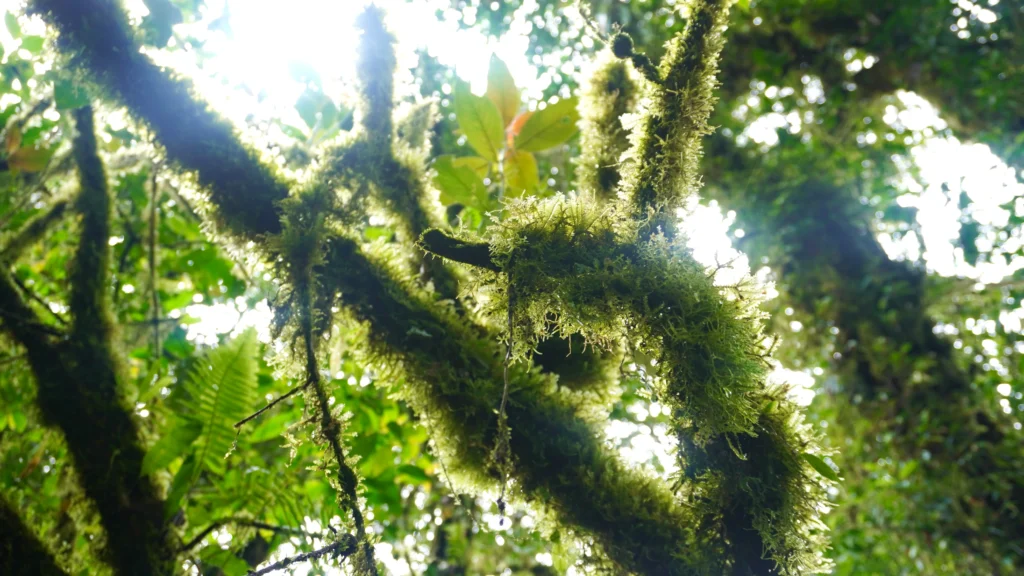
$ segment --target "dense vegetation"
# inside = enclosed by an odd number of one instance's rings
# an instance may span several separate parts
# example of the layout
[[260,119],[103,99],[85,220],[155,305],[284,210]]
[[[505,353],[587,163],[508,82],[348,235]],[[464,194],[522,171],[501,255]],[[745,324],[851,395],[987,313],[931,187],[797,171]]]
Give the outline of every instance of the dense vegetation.
[[[287,115],[236,123],[234,110],[214,110],[185,75],[157,63],[186,53],[201,66],[209,35],[231,35],[231,13],[212,14],[202,0],[143,0],[145,17],[131,19],[117,0],[33,0],[6,15],[0,110],[0,564],[3,574],[501,574],[1015,574],[1024,567],[1024,441],[1020,381],[1024,189],[1024,8],[1015,2],[826,0],[454,1],[437,15],[496,38],[528,28],[531,53],[549,81],[540,100],[527,99],[504,62],[492,56],[484,95],[424,51],[413,69],[403,71],[386,11],[370,6],[337,33],[359,36],[355,79],[339,94],[310,67],[292,67],[303,92]],[[930,143],[984,144],[999,158],[980,189],[966,167],[957,181],[929,181],[920,165]],[[700,246],[720,241],[690,232],[709,206],[728,211],[732,242],[756,268],[697,259]],[[959,234],[934,245],[922,215],[938,203],[957,212]],[[778,366],[813,379],[814,400],[805,408]],[[205,318],[226,311],[239,321],[211,335],[197,330]],[[956,270],[936,269],[928,255],[951,252]],[[938,112],[926,124],[909,120],[929,102]]]

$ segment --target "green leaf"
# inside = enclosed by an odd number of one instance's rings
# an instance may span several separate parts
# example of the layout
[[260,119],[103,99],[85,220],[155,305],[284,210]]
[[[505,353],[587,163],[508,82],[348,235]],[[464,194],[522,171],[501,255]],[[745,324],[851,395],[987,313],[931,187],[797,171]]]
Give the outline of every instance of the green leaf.
[[471,169],[482,178],[484,178],[490,173],[492,166],[491,162],[484,158],[473,156],[466,156],[462,157],[456,157],[452,159],[452,163],[458,167],[466,167]]
[[486,95],[497,107],[501,115],[504,126],[508,126],[517,114],[521,103],[520,93],[508,68],[504,62],[492,53],[489,65]]
[[151,447],[147,451],[144,457],[141,471],[142,475],[148,475],[157,470],[164,469],[177,458],[187,453],[202,431],[202,427],[193,421],[180,421],[169,432],[162,437]]
[[539,186],[538,168],[535,158],[531,153],[518,150],[511,150],[506,153],[504,161],[504,170],[507,187],[505,192],[506,196],[514,197],[534,192]]
[[814,468],[821,476],[838,483],[840,479],[835,470],[821,458],[811,453],[804,453],[803,458]]
[[470,145],[478,153],[485,158],[493,162],[498,161],[498,152],[503,149],[504,125],[501,118],[501,114],[495,104],[487,98],[477,96],[472,93],[468,84],[464,82],[458,82],[456,86],[454,104],[456,118],[462,131]]
[[62,78],[55,81],[54,88],[54,99],[57,110],[67,110],[80,108],[89,104],[90,100],[86,89],[70,80],[65,78]]
[[468,167],[455,165],[451,156],[442,156],[437,158],[433,167],[436,172],[435,183],[440,190],[440,201],[446,205],[460,203],[482,209],[488,203],[487,190],[483,180],[478,174]]
[[5,24],[12,37],[16,39],[20,38],[21,34],[21,29],[17,17],[12,13],[8,11],[5,15]]
[[33,54],[38,55],[42,50],[45,40],[42,36],[30,35],[22,38],[21,47]]
[[405,476],[417,483],[430,483],[430,477],[423,469],[413,465],[404,464],[399,466],[397,469],[397,473]]
[[258,345],[255,330],[249,329],[234,340],[210,351],[194,365],[185,384],[189,400],[182,403],[182,416],[200,425],[201,434],[194,446],[199,468],[221,475],[224,471],[224,460],[232,445],[237,434],[233,424],[249,415],[253,407],[255,390],[257,386],[257,370],[256,353]]
[[515,146],[517,150],[534,152],[551,148],[567,141],[577,132],[577,123],[579,116],[577,109],[577,99],[572,97],[546,107],[533,113],[526,122],[515,139]]
[[393,231],[391,228],[382,226],[369,226],[364,229],[364,236],[369,241],[373,241],[379,238],[388,238],[393,235]]
[[909,460],[901,466],[897,477],[901,480],[907,479],[919,466],[919,462],[916,460]]
[[296,102],[295,107],[300,116],[309,128],[313,129],[318,126],[325,126],[338,117],[338,110],[331,99],[318,90],[306,89]]
[[40,148],[27,147],[16,150],[8,158],[8,162],[11,167],[24,172],[40,172],[46,167],[53,153],[53,150]]
[[256,443],[265,441],[279,437],[295,419],[294,415],[286,411],[267,418],[258,425],[246,439],[249,443]]
[[304,131],[294,126],[284,123],[280,123],[279,125],[283,133],[288,136],[296,140],[304,142],[308,139]]
[[190,455],[185,459],[172,480],[165,502],[165,517],[170,518],[180,507],[179,503],[188,491],[192,481],[193,475],[197,473],[197,469],[195,457]]

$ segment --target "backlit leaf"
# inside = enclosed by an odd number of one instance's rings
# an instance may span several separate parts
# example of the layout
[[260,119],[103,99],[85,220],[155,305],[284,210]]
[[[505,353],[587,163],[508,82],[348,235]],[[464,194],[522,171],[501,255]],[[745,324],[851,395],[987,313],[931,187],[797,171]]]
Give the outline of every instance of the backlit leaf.
[[493,162],[497,161],[499,152],[503,147],[504,125],[501,118],[501,114],[493,102],[487,98],[474,95],[471,91],[467,83],[459,82],[456,86],[454,103],[456,118],[462,131],[471,147],[483,157]]
[[500,58],[492,54],[489,65],[486,96],[496,105],[501,115],[504,126],[508,126],[515,117],[519,109],[521,101],[520,95],[513,78],[506,65]]
[[441,156],[434,162],[434,170],[436,171],[435,182],[439,189],[441,202],[447,205],[459,203],[469,206],[482,207],[487,204],[487,190],[483,180],[478,174],[468,167],[455,165],[451,156]]
[[526,121],[519,133],[515,138],[515,147],[519,150],[532,152],[545,150],[566,142],[577,132],[577,123],[579,117],[576,98],[569,98],[548,106],[542,110],[535,111]]

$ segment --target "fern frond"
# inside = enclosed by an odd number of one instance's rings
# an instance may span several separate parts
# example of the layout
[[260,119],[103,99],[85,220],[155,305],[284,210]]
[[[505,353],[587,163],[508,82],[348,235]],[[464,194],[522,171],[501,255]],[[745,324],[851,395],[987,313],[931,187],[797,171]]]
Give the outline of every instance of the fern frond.
[[250,329],[232,341],[210,351],[192,368],[185,386],[189,399],[184,403],[185,417],[201,426],[201,431],[195,446],[195,453],[201,469],[220,475],[224,474],[224,458],[236,438],[233,423],[243,418],[251,411],[254,401],[254,392],[257,386],[257,369],[256,354],[258,345],[255,330]]

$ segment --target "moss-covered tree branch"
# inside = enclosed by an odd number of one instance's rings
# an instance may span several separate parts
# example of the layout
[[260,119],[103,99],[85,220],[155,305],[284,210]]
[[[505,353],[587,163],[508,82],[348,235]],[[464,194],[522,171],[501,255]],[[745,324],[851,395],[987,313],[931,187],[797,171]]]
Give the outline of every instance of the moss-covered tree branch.
[[[912,510],[903,521],[915,527],[902,533],[908,544],[944,541],[951,547],[962,570],[1007,566],[1008,573],[1024,562],[1024,538],[1018,512],[1024,508],[1024,438],[973,383],[979,375],[964,367],[951,343],[938,334],[927,306],[925,275],[903,262],[891,261],[871,230],[873,210],[863,206],[851,190],[856,184],[807,177],[786,160],[784,147],[774,155],[753,157],[723,137],[715,137],[712,168],[723,177],[707,191],[724,206],[737,211],[737,225],[759,240],[751,246],[751,257],[771,257],[780,275],[779,285],[796,311],[808,319],[804,332],[808,343],[825,346],[832,358],[840,389],[829,397],[839,415],[836,424],[845,434],[852,434],[849,424],[870,421],[889,440],[881,447],[867,441],[863,453],[838,455],[846,468],[883,457],[919,465],[921,473],[904,485],[906,505]],[[996,543],[973,527],[986,526],[1001,534]],[[745,183],[752,174],[768,185],[753,189]],[[942,430],[942,434],[921,433],[926,430]],[[831,161],[825,154],[818,161]]]
[[[715,522],[720,513],[716,505],[698,510],[683,504],[662,484],[625,467],[598,437],[597,431],[575,415],[575,409],[554,391],[553,379],[520,365],[513,369],[508,417],[512,430],[511,448],[515,463],[512,477],[516,492],[552,511],[557,518],[595,540],[616,570],[655,574],[695,574],[726,571],[739,565],[739,557],[720,554],[724,539],[710,543],[699,527]],[[329,298],[340,292],[345,311],[367,326],[368,345],[373,361],[405,376],[405,386],[398,392],[439,431],[443,450],[455,455],[465,481],[492,486],[495,480],[488,460],[498,428],[492,411],[500,394],[503,367],[496,335],[465,323],[406,278],[386,255],[368,257],[357,243],[333,228],[324,238],[322,259],[308,259],[316,273],[319,296]],[[271,231],[259,217],[237,214],[235,222],[246,237]],[[240,207],[261,214],[274,209],[273,200],[264,195],[251,198]],[[283,242],[261,244],[271,253],[281,255]],[[202,171],[202,167],[188,164],[188,157],[179,157],[182,166]],[[804,559],[776,557],[792,567]],[[782,482],[786,490],[801,480],[789,477]],[[706,488],[729,495],[724,486]],[[796,449],[793,445],[782,442],[784,449]],[[211,192],[214,203],[222,196]],[[136,114],[136,106],[124,99]]]
[[104,170],[97,154],[90,109],[75,112],[77,134],[74,143],[74,156],[79,168],[80,193],[74,204],[81,221],[81,236],[69,276],[72,284],[70,299],[72,321],[69,340],[54,340],[29,306],[22,301],[6,269],[0,277],[0,313],[5,331],[24,347],[38,386],[37,399],[45,422],[62,430],[75,464],[76,473],[86,495],[95,503],[106,533],[106,558],[119,574],[170,574],[172,558],[163,519],[163,505],[148,477],[141,476],[142,450],[135,425],[118,394],[119,374],[112,343],[112,327],[107,306],[109,284],[108,251],[110,202]]
[[61,199],[56,201],[42,214],[36,217],[23,226],[0,250],[0,262],[13,262],[27,249],[41,239],[51,228],[55,224],[63,218],[69,204],[67,200]]
[[[368,186],[374,193],[375,198],[396,221],[400,238],[411,245],[426,230],[441,225],[440,207],[425,171],[426,151],[407,146],[404,140],[395,140],[393,117],[394,109],[395,38],[384,26],[382,9],[370,7],[359,16],[358,25],[363,31],[358,63],[360,96],[359,132],[355,140],[341,145],[327,152],[328,171],[342,186],[354,190]],[[422,253],[413,248],[415,265],[421,268],[425,280],[432,281],[435,289],[442,298],[454,300],[458,294],[458,278],[438,259],[424,258]],[[424,126],[418,139],[423,140],[430,126]]]
[[59,31],[58,44],[72,66],[89,71],[100,89],[128,108],[151,128],[173,162],[196,175],[198,182],[218,208],[217,219],[227,230],[247,238],[280,231],[280,219],[276,203],[287,196],[287,186],[274,171],[260,162],[256,152],[240,143],[235,128],[193,95],[190,84],[156,65],[139,51],[139,46],[122,10],[116,0],[35,0],[29,3],[29,11],[42,16]]
[[697,0],[691,4],[691,16],[684,33],[672,40],[667,53],[660,65],[658,87],[651,96],[651,101],[637,128],[630,166],[623,174],[623,183],[632,216],[646,222],[643,234],[650,235],[660,229],[670,236],[674,233],[675,211],[681,201],[696,193],[700,182],[698,171],[702,138],[711,132],[707,122],[715,101],[714,94],[718,57],[724,43],[722,33],[728,20],[728,13],[731,0]]
[[0,572],[7,574],[31,574],[41,576],[67,576],[68,573],[59,566],[54,556],[23,521],[17,512],[4,497],[0,496]]
[[623,154],[630,148],[629,135],[622,123],[623,116],[634,111],[639,98],[637,82],[626,62],[612,58],[612,53],[603,52],[581,91],[580,156],[577,162],[579,187],[594,194],[600,200],[607,201],[616,199],[621,177],[620,170]]

